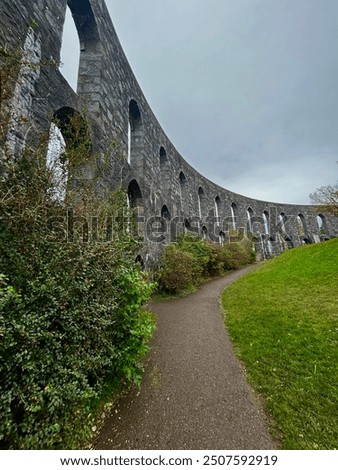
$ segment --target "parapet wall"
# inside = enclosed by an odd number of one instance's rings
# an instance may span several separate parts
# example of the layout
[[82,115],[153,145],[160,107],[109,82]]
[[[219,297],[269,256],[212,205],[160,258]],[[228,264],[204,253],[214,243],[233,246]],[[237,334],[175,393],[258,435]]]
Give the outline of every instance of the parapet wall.
[[[163,244],[173,240],[176,232],[191,231],[220,243],[247,234],[255,240],[257,250],[264,257],[274,256],[288,247],[315,242],[338,235],[338,220],[328,214],[320,214],[320,226],[312,206],[305,206],[275,203],[251,199],[231,192],[215,184],[200,174],[179,154],[162,129],[147,102],[128,63],[103,0],[2,0],[0,6],[1,47],[21,49],[26,60],[42,65],[23,71],[24,81],[15,90],[15,104],[18,113],[31,119],[37,129],[48,129],[54,115],[61,115],[71,110],[80,111],[85,109],[92,124],[93,148],[95,155],[108,151],[114,141],[117,145],[114,151],[109,151],[109,168],[102,180],[102,185],[114,188],[121,182],[128,192],[130,205],[138,209],[141,222],[139,226],[146,238],[142,255],[146,266],[150,267],[157,262]],[[63,29],[67,4],[71,10],[78,32],[81,50],[77,94],[72,90],[55,64],[59,63]],[[35,129],[23,127],[11,130],[9,134],[15,152],[20,150]],[[228,164],[224,162],[224,173]]]

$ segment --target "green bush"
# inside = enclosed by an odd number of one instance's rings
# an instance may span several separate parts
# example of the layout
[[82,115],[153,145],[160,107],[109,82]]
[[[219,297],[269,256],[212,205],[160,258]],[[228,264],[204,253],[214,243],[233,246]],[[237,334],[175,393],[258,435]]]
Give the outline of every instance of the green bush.
[[216,244],[212,244],[211,254],[208,265],[208,273],[210,277],[215,277],[223,275],[227,271],[234,269],[232,262],[232,257],[229,251],[223,246],[221,246]]
[[256,257],[255,253],[252,248],[252,244],[247,240],[243,240],[242,242],[232,243],[228,243],[226,246],[226,250],[230,253],[229,258],[229,265],[231,265],[231,269],[237,269],[248,264],[255,262]]
[[248,241],[244,241],[236,243],[228,243],[222,246],[218,244],[211,243],[194,236],[186,235],[179,238],[176,244],[167,246],[164,251],[161,262],[161,268],[158,274],[159,280],[159,289],[165,292],[178,293],[183,292],[207,279],[223,275],[228,271],[232,270],[251,263],[255,261],[255,254],[252,249],[252,244]]
[[159,272],[159,286],[160,290],[170,293],[178,293],[188,289],[193,285],[195,261],[193,255],[184,251],[174,244],[166,246],[162,259],[162,266]]
[[183,252],[191,254],[193,258],[193,274],[195,280],[202,279],[208,276],[208,268],[211,255],[212,255],[213,247],[211,244],[206,243],[200,238],[194,235],[186,235],[178,238],[177,245]]
[[[82,439],[90,437],[90,414],[92,401],[98,398],[106,382],[113,379],[121,379],[125,376],[138,381],[140,370],[139,364],[140,354],[146,351],[146,339],[150,337],[153,326],[151,318],[139,312],[140,298],[134,283],[128,290],[131,297],[128,309],[124,308],[118,291],[122,286],[115,281],[114,291],[111,289],[111,300],[102,302],[78,283],[78,294],[83,296],[83,301],[62,283],[57,286],[49,276],[49,286],[35,281],[21,294],[11,286],[3,285],[1,308],[1,332],[2,336],[1,353],[1,421],[0,425],[2,448],[29,449],[68,448],[77,446]],[[70,281],[69,276],[65,276],[65,281]],[[66,306],[67,298],[72,300]]]
[[[16,162],[10,159],[4,163],[0,186],[0,446],[5,449],[43,449],[76,448],[90,436],[93,423],[93,403],[97,403],[108,382],[127,378],[139,384],[141,370],[140,359],[147,350],[147,343],[155,326],[151,315],[142,311],[142,304],[149,299],[152,288],[144,279],[134,259],[138,244],[132,238],[130,233],[114,226],[114,238],[106,242],[107,224],[116,212],[126,211],[125,193],[121,191],[97,195],[94,180],[77,191],[75,198],[70,192],[65,203],[54,198],[52,174],[46,169],[43,148],[36,150],[26,149],[25,154]],[[90,221],[97,214],[96,233],[89,227],[88,242],[82,231],[81,223],[76,227],[70,241],[64,238],[69,230],[65,204],[73,207],[74,215]],[[50,220],[55,222],[51,228]]]

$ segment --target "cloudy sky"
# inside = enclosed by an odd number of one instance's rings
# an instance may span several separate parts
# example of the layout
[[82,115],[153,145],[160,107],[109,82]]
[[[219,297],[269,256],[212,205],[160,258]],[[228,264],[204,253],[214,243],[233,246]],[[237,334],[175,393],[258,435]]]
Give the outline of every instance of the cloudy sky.
[[[206,177],[228,189],[251,197],[273,201],[296,203],[309,203],[309,193],[322,185],[333,184],[337,181],[338,162],[338,0],[106,0],[116,30],[131,66],[146,97],[167,135],[185,159]],[[65,40],[70,58],[63,50],[64,74],[74,87],[74,54],[68,44],[78,42],[72,21],[68,19],[65,26]]]

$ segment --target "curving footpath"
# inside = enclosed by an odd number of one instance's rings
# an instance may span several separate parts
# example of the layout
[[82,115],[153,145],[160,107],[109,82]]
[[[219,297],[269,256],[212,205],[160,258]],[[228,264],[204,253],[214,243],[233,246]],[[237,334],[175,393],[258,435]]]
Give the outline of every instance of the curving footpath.
[[247,382],[240,364],[234,354],[231,342],[224,326],[219,299],[221,293],[225,287],[254,267],[250,266],[203,285],[197,292],[185,298],[175,299],[152,303],[149,307],[157,316],[158,328],[152,343],[153,348],[145,367],[145,374],[140,391],[136,388],[120,399],[110,418],[108,418],[95,445],[96,449],[272,449],[277,447],[268,432],[264,413],[258,401]]

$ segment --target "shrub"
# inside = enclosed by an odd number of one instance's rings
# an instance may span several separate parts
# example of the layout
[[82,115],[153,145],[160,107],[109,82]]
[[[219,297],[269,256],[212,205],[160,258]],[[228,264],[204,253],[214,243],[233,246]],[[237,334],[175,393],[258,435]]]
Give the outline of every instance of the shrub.
[[210,243],[195,236],[186,235],[179,238],[176,244],[167,246],[164,251],[161,262],[161,268],[159,272],[159,289],[166,292],[177,293],[183,292],[189,288],[197,285],[204,280],[209,278],[223,275],[227,271],[232,270],[251,263],[255,261],[255,254],[249,241],[244,241],[236,243],[228,243],[223,246],[216,244]]
[[[77,447],[80,440],[90,435],[90,421],[88,417],[93,399],[97,400],[106,382],[126,377],[138,383],[140,379],[140,359],[147,349],[147,342],[153,330],[153,320],[140,309],[150,295],[152,287],[146,282],[134,261],[137,244],[128,233],[117,233],[112,242],[96,241],[85,242],[79,232],[71,243],[60,239],[60,230],[66,233],[67,217],[61,217],[62,210],[58,202],[51,200],[46,187],[48,176],[29,156],[24,156],[16,163],[8,165],[0,187],[0,269],[1,274],[0,303],[0,373],[1,393],[0,410],[2,418],[0,424],[0,438],[3,448],[38,449]],[[98,226],[115,210],[121,210],[125,196],[118,192],[110,195],[106,201],[109,211],[102,217],[103,201],[100,197],[101,217]],[[47,214],[58,216],[59,224],[56,231],[47,231]],[[84,217],[83,202],[78,202],[77,208]],[[96,202],[88,197],[86,203],[87,210],[89,199],[95,208]]]
[[177,246],[183,251],[192,255],[194,260],[193,265],[193,273],[195,280],[202,279],[208,276],[208,267],[213,250],[213,246],[200,238],[194,235],[186,235],[180,237],[177,242]]
[[229,253],[224,246],[217,245],[216,243],[211,246],[211,254],[208,265],[208,272],[209,276],[214,277],[220,276],[229,270],[233,269],[232,265],[229,261]]
[[159,286],[162,291],[173,293],[178,293],[188,289],[193,285],[195,259],[194,259],[193,255],[184,251],[176,245],[173,244],[166,247],[162,258],[161,267],[159,273]]
[[229,259],[229,263],[232,267],[232,269],[237,269],[242,266],[255,262],[256,257],[254,252],[252,248],[252,244],[247,240],[243,240],[242,242],[230,243],[226,245],[226,249],[230,254]]
[[[148,341],[154,328],[153,317],[142,310],[142,304],[149,299],[152,287],[145,279],[134,261],[138,243],[132,237],[130,230],[125,231],[116,214],[128,214],[125,191],[97,190],[101,175],[91,154],[90,132],[84,132],[84,117],[75,116],[69,123],[66,154],[58,156],[57,167],[64,169],[67,164],[68,184],[62,172],[46,166],[46,153],[48,136],[37,135],[35,148],[27,147],[15,161],[4,144],[1,149],[0,200],[0,447],[6,449],[54,449],[77,448],[90,436],[93,423],[93,404],[98,403],[108,383],[129,379],[139,384],[141,368],[140,359],[147,350]],[[92,180],[80,180],[83,167]],[[5,142],[6,132],[5,125],[1,130],[1,143]],[[70,231],[70,216],[76,218]],[[6,110],[1,105],[0,115]],[[65,199],[60,198],[60,194],[67,194]]]

